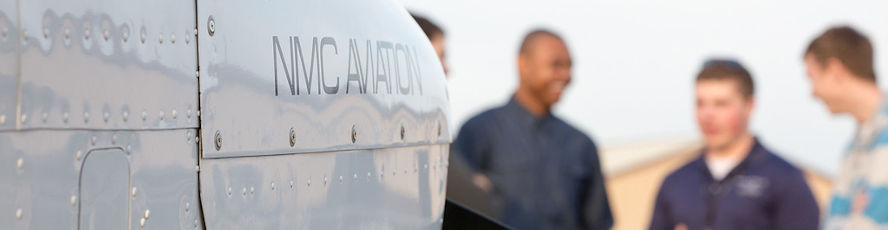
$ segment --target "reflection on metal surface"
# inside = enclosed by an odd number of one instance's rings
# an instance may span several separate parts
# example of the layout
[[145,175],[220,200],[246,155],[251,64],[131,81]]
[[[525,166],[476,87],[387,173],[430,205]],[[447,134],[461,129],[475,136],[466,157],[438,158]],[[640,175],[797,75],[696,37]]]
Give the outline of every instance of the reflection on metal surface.
[[[162,131],[101,131],[51,130],[16,132],[0,132],[0,162],[10,162],[9,170],[0,170],[0,195],[0,226],[5,229],[68,229],[78,226],[78,221],[91,216],[100,217],[110,215],[118,216],[112,219],[104,218],[80,222],[83,229],[99,229],[120,217],[133,229],[138,229],[139,221],[147,209],[151,211],[149,225],[154,229],[193,229],[193,220],[200,220],[200,211],[185,212],[182,208],[186,203],[196,204],[198,200],[198,174],[192,169],[197,163],[197,146],[180,139],[185,132],[194,130],[183,129]],[[16,170],[12,165],[22,161],[22,170]],[[98,137],[94,147],[89,143],[92,137]],[[118,137],[116,144],[110,144],[114,135]],[[108,153],[103,157],[96,157],[96,153]],[[133,146],[127,153],[124,146]],[[49,143],[42,140],[54,140]]]
[[[188,37],[195,26],[194,15],[194,2],[166,0],[161,2],[125,1],[79,1],[48,0],[44,1],[20,1],[22,31],[43,31],[39,36],[32,33],[23,37],[20,46],[20,81],[2,82],[7,68],[0,68],[0,87],[21,85],[20,103],[0,103],[0,115],[6,105],[20,104],[20,114],[18,122],[21,129],[80,128],[112,130],[129,129],[161,129],[198,127],[197,120],[172,117],[163,114],[178,110],[197,109],[197,79],[191,74],[197,69],[195,45],[175,44],[144,44],[128,42],[123,37],[132,28],[143,28],[143,34],[150,33],[157,36],[181,34]],[[134,111],[144,111],[159,115],[155,117],[145,116],[140,123],[125,118]],[[0,64],[4,62],[4,48],[0,48]],[[157,18],[154,13],[164,12],[163,19]],[[3,100],[17,98],[2,96]],[[72,118],[79,122],[67,122]]]
[[[200,162],[206,170],[200,175],[202,196],[208,229],[435,229],[439,229],[443,215],[445,186],[447,171],[444,165],[448,156],[448,145],[437,145],[305,154],[282,155],[240,158],[204,159]],[[420,164],[429,164],[435,167],[387,177],[370,175],[387,167],[401,169],[413,168]],[[317,187],[311,185],[311,177],[324,179],[325,185]],[[286,188],[276,189],[275,185],[280,183],[305,184]],[[231,196],[230,187],[244,188],[240,196]],[[369,175],[359,179],[358,174]],[[353,178],[346,181],[346,176]]]
[[[346,150],[449,143],[450,134],[438,135],[438,123],[447,123],[449,108],[443,72],[436,56],[427,39],[404,9],[393,0],[324,2],[300,1],[274,1],[246,3],[232,0],[199,0],[198,19],[210,36],[199,36],[201,105],[203,112],[201,127],[214,132],[203,132],[203,138],[213,138],[216,130],[223,132],[224,145],[204,143],[204,150],[203,157],[214,158]],[[294,15],[304,19],[292,21]],[[291,147],[290,140],[299,140]],[[289,134],[292,127],[295,135]]]
[[168,0],[153,1],[121,0],[110,1],[0,0],[0,163],[9,163],[0,169],[0,229],[203,229],[205,218],[210,229],[291,229],[295,227],[322,229],[440,229],[443,212],[449,133],[449,109],[443,72],[431,45],[404,9],[393,0],[300,1]]

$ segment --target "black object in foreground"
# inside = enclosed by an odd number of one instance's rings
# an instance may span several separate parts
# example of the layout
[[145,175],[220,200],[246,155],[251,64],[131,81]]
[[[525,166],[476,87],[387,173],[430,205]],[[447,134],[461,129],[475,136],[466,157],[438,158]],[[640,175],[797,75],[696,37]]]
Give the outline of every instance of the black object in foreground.
[[484,216],[474,211],[469,209],[462,205],[447,198],[444,211],[444,219],[442,228],[443,230],[484,229],[489,229],[493,230],[500,229],[506,230],[510,228],[501,223]]

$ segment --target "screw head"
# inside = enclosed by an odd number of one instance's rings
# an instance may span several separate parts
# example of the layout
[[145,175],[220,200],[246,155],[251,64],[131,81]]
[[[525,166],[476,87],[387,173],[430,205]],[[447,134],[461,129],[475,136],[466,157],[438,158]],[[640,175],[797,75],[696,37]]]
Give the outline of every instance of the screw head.
[[289,130],[289,142],[291,147],[294,147],[296,139],[295,141],[296,135],[294,127]]
[[352,143],[356,143],[357,137],[357,133],[356,126],[353,125],[351,133],[351,137]]
[[405,127],[402,125],[400,128],[400,137],[402,141],[405,139]]
[[217,130],[215,134],[215,139],[214,137],[215,143],[215,147],[217,151],[221,149],[222,145],[222,142],[221,131],[219,131]]
[[208,20],[208,32],[210,36],[213,36],[215,32],[216,27],[215,23],[214,18],[213,16],[210,16]]

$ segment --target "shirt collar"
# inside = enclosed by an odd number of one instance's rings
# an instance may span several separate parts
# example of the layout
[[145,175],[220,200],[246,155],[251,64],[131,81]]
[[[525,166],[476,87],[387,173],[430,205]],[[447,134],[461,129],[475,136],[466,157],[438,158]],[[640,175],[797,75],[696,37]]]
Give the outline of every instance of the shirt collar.
[[[737,171],[742,170],[748,168],[751,164],[755,164],[761,161],[768,154],[768,150],[761,144],[757,137],[753,137],[753,147],[749,151],[747,155],[725,178],[728,178],[737,173]],[[711,173],[708,168],[705,161],[705,157],[706,149],[702,150],[700,155],[694,162],[695,166],[702,172],[711,177]]]
[[536,128],[543,126],[544,122],[552,118],[551,112],[541,117],[537,117],[521,104],[515,96],[513,96],[504,107],[514,116],[513,118],[517,120],[519,124],[525,127]]
[[879,108],[873,113],[875,113],[869,120],[858,126],[856,134],[856,143],[859,146],[867,146],[875,139],[888,123],[888,94],[883,93]]

